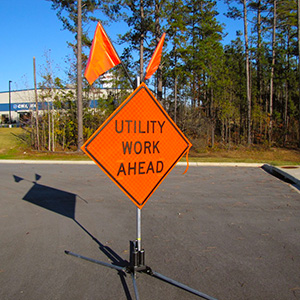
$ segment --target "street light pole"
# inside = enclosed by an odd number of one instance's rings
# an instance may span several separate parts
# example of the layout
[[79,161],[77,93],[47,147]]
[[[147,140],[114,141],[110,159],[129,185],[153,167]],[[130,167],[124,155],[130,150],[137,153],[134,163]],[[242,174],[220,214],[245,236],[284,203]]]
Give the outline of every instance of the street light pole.
[[13,81],[9,80],[9,124],[12,124],[11,113],[11,82]]

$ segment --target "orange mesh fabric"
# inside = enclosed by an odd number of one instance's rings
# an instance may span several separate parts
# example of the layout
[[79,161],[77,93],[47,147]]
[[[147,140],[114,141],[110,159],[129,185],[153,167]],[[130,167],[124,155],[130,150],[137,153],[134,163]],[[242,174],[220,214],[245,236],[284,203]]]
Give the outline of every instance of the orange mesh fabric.
[[86,69],[84,74],[90,85],[101,75],[107,71],[120,63],[121,63],[120,59],[118,55],[110,41],[105,31],[100,22],[99,22],[96,29],[92,45],[90,52],[89,58]]
[[166,33],[164,33],[161,38],[150,61],[148,66],[147,66],[145,79],[148,79],[155,73],[159,66],[161,59],[162,50],[164,42],[165,34]]

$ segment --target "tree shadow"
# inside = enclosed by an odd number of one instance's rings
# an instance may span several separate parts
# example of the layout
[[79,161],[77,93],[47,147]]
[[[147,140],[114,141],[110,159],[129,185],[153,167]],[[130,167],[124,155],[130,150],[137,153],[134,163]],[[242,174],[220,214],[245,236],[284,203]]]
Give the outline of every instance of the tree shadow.
[[[13,174],[14,181],[18,183],[22,181],[31,182],[33,185],[25,195],[22,199],[28,202],[63,216],[71,219],[86,233],[96,242],[99,247],[100,251],[106,255],[111,261],[113,265],[124,267],[129,265],[128,261],[121,258],[114,250],[109,247],[104,245],[95,237],[81,224],[75,219],[76,203],[77,198],[87,203],[88,202],[76,194],[37,183],[37,181],[41,179],[41,175],[35,173],[35,181],[31,181],[23,178]],[[126,277],[126,273],[119,271],[118,272],[125,293],[128,300],[132,300],[125,278]]]

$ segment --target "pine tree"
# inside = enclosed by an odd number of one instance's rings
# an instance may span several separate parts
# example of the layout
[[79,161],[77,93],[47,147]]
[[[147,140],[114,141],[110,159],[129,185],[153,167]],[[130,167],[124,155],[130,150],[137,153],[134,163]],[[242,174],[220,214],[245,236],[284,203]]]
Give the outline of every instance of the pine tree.
[[182,54],[184,53],[186,45],[185,43],[186,39],[185,34],[186,28],[186,24],[185,22],[186,18],[185,14],[187,13],[186,8],[182,0],[171,0],[165,5],[166,15],[167,36],[171,46],[171,50],[168,54],[165,60],[167,61],[167,66],[165,75],[167,84],[171,88],[172,92],[172,97],[174,101],[174,108],[172,112],[173,118],[176,124],[177,120],[177,112],[179,91],[181,85],[179,81],[182,81],[184,77]]
[[[129,52],[132,57],[133,50],[134,51],[139,53],[139,68],[133,71],[138,71],[138,76],[142,79],[144,75],[144,63],[145,41],[149,36],[151,31],[151,27],[153,23],[152,16],[153,3],[152,0],[125,0],[119,8],[120,10],[125,8],[126,13],[122,14],[122,18],[127,24],[130,29],[126,33],[119,37],[121,43],[126,43],[125,53],[123,53],[122,57],[129,54]],[[131,65],[134,70],[135,64]]]
[[[77,105],[78,113],[77,111],[78,133],[78,151],[83,144],[83,121],[82,98],[82,43],[87,44],[88,42],[87,35],[82,36],[82,22],[88,22],[91,18],[88,14],[99,8],[99,1],[93,0],[47,0],[52,2],[52,8],[57,11],[57,15],[59,19],[63,22],[64,29],[67,29],[73,33],[77,33],[77,46],[73,48],[76,52],[77,60]],[[66,18],[65,13],[68,13]]]
[[[247,1],[245,0],[225,0],[226,3],[229,4],[229,12],[227,15],[232,18],[235,19],[243,19],[244,27],[244,39],[245,45],[246,75],[246,79],[247,95],[246,93],[247,101],[247,142],[249,147],[251,144],[251,96],[250,73],[250,69],[249,46],[248,26],[247,13]],[[240,8],[234,6],[230,6],[230,5],[235,3],[236,2],[238,3],[236,4],[241,4]]]
[[190,17],[187,24],[187,33],[190,44],[187,48],[187,55],[185,58],[190,74],[192,96],[191,94],[192,107],[198,107],[202,106],[209,122],[208,132],[210,132],[210,137],[211,145],[214,146],[216,119],[216,106],[214,96],[214,87],[216,80],[215,75],[222,56],[223,50],[221,42],[222,36],[222,26],[217,22],[216,17],[217,14],[215,1],[199,1],[191,0],[188,4],[188,6]]

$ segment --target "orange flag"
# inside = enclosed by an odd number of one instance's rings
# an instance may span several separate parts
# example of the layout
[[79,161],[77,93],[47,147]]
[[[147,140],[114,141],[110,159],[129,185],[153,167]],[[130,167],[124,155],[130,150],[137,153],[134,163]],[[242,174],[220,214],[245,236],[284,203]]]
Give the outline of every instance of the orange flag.
[[88,81],[90,85],[101,75],[115,66],[121,63],[120,59],[112,44],[100,22],[98,22],[91,48],[89,58],[86,69],[84,75]]
[[152,57],[146,70],[145,80],[146,79],[148,79],[155,73],[159,66],[161,59],[162,50],[164,42],[165,34],[164,32],[158,44]]

